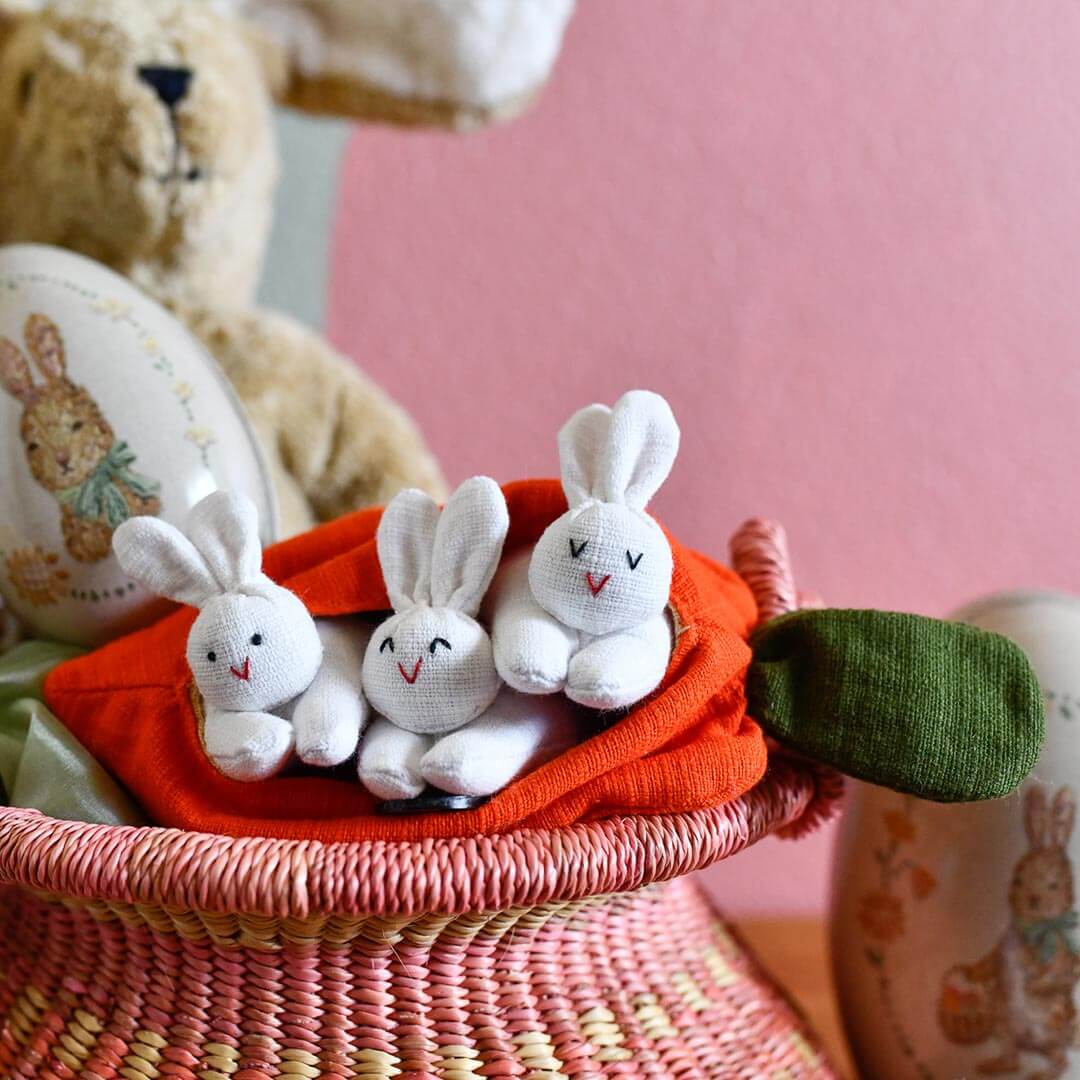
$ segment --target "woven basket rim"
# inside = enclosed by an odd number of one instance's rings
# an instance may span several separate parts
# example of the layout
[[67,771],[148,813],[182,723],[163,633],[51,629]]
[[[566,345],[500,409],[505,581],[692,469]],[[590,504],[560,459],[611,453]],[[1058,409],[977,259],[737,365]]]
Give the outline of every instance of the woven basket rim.
[[14,885],[61,898],[160,906],[170,909],[307,919],[313,916],[404,915],[506,910],[630,890],[701,869],[800,819],[814,800],[817,780],[808,765],[782,755],[771,755],[766,778],[740,798],[714,809],[683,814],[615,817],[551,830],[528,829],[494,836],[402,842],[381,841],[334,843],[215,835],[168,828],[96,825],[52,819],[32,810],[0,807],[0,885]]

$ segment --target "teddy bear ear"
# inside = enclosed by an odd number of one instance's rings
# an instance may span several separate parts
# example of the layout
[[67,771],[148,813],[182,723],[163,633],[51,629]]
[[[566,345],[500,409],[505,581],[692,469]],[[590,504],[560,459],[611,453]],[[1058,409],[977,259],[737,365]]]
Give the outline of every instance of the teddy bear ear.
[[291,64],[288,50],[285,43],[262,26],[250,19],[243,19],[242,24],[243,34],[263,76],[270,95],[276,101],[283,102],[288,98],[292,77]]
[[514,116],[528,106],[547,80],[560,52],[564,32],[577,0],[488,0],[484,3],[461,3],[444,0],[290,0],[231,0],[232,7],[279,47],[286,78],[275,62],[270,66],[272,88],[283,103],[311,112],[409,125],[430,125],[467,129]]
[[0,0],[0,50],[4,47],[8,38],[15,29],[23,17],[41,5],[25,0]]

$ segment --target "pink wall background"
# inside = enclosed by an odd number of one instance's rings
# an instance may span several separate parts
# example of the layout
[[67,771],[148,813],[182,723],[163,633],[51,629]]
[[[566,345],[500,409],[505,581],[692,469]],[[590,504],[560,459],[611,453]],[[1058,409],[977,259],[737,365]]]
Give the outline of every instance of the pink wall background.
[[[482,471],[503,479],[556,472],[554,433],[573,408],[641,385],[667,394],[684,428],[683,454],[655,509],[684,539],[720,554],[733,527],[750,514],[776,516],[787,524],[801,579],[835,604],[893,607],[938,614],[986,590],[1015,585],[1079,587],[1080,337],[1080,9],[1070,2],[886,0],[667,0],[662,4],[583,0],[555,78],[535,110],[518,123],[467,137],[361,128],[350,143],[341,188],[329,322],[332,337],[414,411],[454,480]],[[771,841],[711,873],[717,894],[735,911],[808,910],[823,904],[828,834],[794,846]]]

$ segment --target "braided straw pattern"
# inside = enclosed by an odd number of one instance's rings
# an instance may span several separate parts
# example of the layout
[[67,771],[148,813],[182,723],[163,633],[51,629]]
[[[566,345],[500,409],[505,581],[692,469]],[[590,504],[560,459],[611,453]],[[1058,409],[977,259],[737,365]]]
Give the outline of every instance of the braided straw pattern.
[[149,923],[100,921],[89,908],[52,903],[15,888],[0,893],[0,1073],[5,1077],[225,1080],[332,1077],[466,1079],[478,1076],[525,1077],[537,1080],[614,1076],[660,1077],[835,1078],[800,1018],[721,923],[692,883],[684,879],[567,911],[511,933],[435,934],[426,942],[358,936],[346,944],[326,939],[294,940],[276,950],[238,947],[153,928]]
[[[738,528],[730,540],[729,547],[733,568],[751,589],[758,607],[760,626],[777,617],[799,609],[824,607],[824,603],[816,594],[800,592],[795,585],[785,529],[778,522],[762,519],[750,519]],[[844,791],[844,777],[831,768],[817,762],[805,761],[814,776],[815,794],[804,815],[777,830],[779,837],[796,840],[839,815]]]
[[201,912],[234,913],[303,920],[324,915],[342,917],[502,911],[625,891],[690,872],[729,855],[803,815],[814,794],[813,778],[806,766],[777,755],[765,780],[740,798],[714,809],[687,814],[615,818],[553,830],[523,830],[508,834],[415,842],[325,843],[256,838],[241,838],[149,827],[115,827],[51,820],[32,810],[0,808],[0,884],[15,884],[58,896]]
[[743,798],[709,813],[609,820],[566,829],[424,843],[335,845],[208,836],[153,828],[119,828],[53,821],[31,810],[0,809],[0,1077],[64,1080],[264,1080],[268,1077],[400,1077],[463,1080],[480,1075],[555,1080],[572,1076],[833,1078],[802,1021],[720,922],[692,882],[676,877],[731,853],[805,813],[814,793],[813,778],[802,764],[777,755],[765,780]]
[[799,595],[795,585],[788,548],[786,532],[780,523],[763,519],[750,519],[741,525],[732,536],[729,545],[732,567],[751,589],[758,607],[759,625],[799,608]]

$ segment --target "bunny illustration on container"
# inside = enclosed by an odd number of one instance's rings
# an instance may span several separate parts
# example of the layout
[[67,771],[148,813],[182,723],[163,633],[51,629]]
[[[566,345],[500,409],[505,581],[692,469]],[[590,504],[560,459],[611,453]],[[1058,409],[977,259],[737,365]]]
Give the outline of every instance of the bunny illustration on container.
[[294,752],[306,764],[327,767],[342,763],[354,753],[368,715],[359,676],[368,630],[350,620],[314,620],[299,597],[262,573],[257,510],[248,498],[221,490],[206,497],[193,508],[184,533],[158,518],[134,517],[118,527],[112,541],[124,571],[152,592],[200,609],[187,639],[186,656],[205,709],[203,740],[208,757],[225,776],[242,781],[262,780],[282,770]]
[[135,455],[125,442],[119,440],[89,391],[68,379],[64,343],[57,325],[44,314],[31,314],[25,323],[24,336],[27,350],[44,378],[44,383],[34,383],[28,358],[10,339],[0,337],[0,379],[8,393],[23,404],[20,433],[33,477],[60,503],[62,533],[66,550],[79,562],[98,562],[109,555],[114,529],[132,516],[155,515],[160,511],[159,484],[134,471]]
[[359,778],[381,800],[413,799],[429,784],[447,793],[478,797],[492,795],[526,770],[559,753],[573,740],[570,710],[522,697],[505,687],[496,669],[489,634],[476,617],[499,562],[510,523],[501,488],[489,477],[473,477],[457,488],[442,511],[431,497],[415,489],[402,492],[387,505],[377,531],[377,551],[393,612],[372,634],[363,662],[363,687],[377,714],[364,738],[359,757]]
[[671,471],[679,446],[679,430],[668,403],[657,394],[641,390],[628,392],[611,408],[594,404],[573,415],[558,436],[563,487],[570,509],[547,528],[534,548],[508,560],[496,583],[491,602],[495,661],[500,675],[511,687],[529,694],[565,693],[571,700],[595,709],[629,707],[654,690],[663,679],[672,649],[672,629],[667,612],[673,569],[672,551],[662,529],[644,508]]
[[[1036,1075],[1047,1079],[1063,1075],[1068,1067],[1067,1050],[1073,1045],[1077,1032],[1074,992],[1080,973],[1074,933],[1078,921],[1074,906],[1074,874],[1066,848],[1074,826],[1076,801],[1069,787],[1059,788],[1049,809],[1043,787],[1032,786],[1024,796],[1024,824],[1029,848],[1016,865],[1009,887],[1010,925],[996,947],[973,965],[960,965],[946,973],[940,1015],[945,1034],[955,1043],[974,1043],[992,1037],[999,1043],[999,1054],[978,1064],[980,1074],[1013,1074],[1022,1070],[1021,1051],[1045,1057],[1048,1067]],[[944,1008],[954,998],[973,1003],[967,1011]]]

